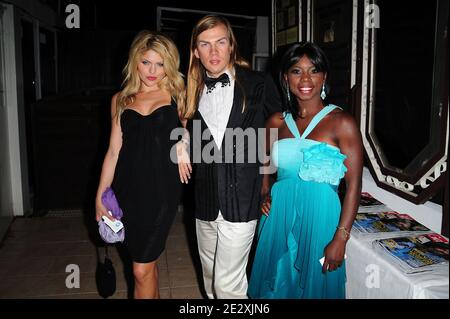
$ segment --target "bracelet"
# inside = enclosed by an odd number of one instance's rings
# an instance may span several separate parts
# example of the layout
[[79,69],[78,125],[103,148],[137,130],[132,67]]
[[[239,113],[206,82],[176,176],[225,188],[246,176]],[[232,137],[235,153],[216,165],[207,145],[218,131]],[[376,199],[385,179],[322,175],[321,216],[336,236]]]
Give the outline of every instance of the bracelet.
[[347,240],[350,238],[350,232],[348,232],[344,226],[338,226],[336,227],[339,231],[340,230],[344,233],[346,241]]

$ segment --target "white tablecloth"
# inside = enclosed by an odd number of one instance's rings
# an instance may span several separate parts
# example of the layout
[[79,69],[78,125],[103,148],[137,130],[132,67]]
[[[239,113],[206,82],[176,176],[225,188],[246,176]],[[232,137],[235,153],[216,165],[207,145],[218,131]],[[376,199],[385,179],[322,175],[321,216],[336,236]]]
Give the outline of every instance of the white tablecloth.
[[407,275],[388,261],[384,259],[372,248],[370,239],[362,239],[352,236],[348,242],[346,252],[347,256],[346,263],[347,282],[346,287],[346,297],[350,299],[449,299],[449,269],[447,266],[438,272],[431,272]]

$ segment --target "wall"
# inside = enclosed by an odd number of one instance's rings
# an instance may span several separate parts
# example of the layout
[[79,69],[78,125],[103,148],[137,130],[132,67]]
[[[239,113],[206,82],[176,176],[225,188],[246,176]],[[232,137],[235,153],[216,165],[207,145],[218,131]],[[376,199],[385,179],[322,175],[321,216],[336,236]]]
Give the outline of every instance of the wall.
[[17,117],[11,125],[11,111],[9,110],[10,102],[14,102],[14,95],[10,95],[14,90],[14,80],[11,84],[11,76],[15,78],[11,64],[14,57],[13,7],[11,6],[0,5],[0,241],[6,233],[15,211],[22,211],[21,185],[20,181],[13,180],[14,172],[20,171],[20,166],[13,162],[14,158],[12,155],[17,155],[18,147],[14,147],[13,142],[18,140],[18,134],[14,135],[9,131],[14,128],[14,123],[17,123]]
[[15,7],[20,8],[27,14],[32,17],[44,22],[48,25],[56,26],[59,22],[60,24],[63,17],[59,17],[51,8],[35,0],[9,0],[8,2],[14,5]]
[[1,25],[0,34],[0,216],[5,216],[12,215],[10,180],[9,157],[8,143],[7,118],[5,90],[5,77],[4,72],[5,68],[4,61],[5,63],[3,33],[4,28],[3,25],[3,11],[7,9],[0,5],[0,27]]
[[[24,100],[21,42],[21,19],[23,18],[42,26],[54,26],[61,25],[61,17],[49,7],[35,0],[12,0],[2,4],[3,11],[0,28],[1,53],[0,60],[1,65],[0,72],[3,83],[0,106],[0,200],[0,216],[19,216],[27,214],[31,207],[28,180],[25,127]],[[2,226],[3,222],[0,226],[0,238]]]

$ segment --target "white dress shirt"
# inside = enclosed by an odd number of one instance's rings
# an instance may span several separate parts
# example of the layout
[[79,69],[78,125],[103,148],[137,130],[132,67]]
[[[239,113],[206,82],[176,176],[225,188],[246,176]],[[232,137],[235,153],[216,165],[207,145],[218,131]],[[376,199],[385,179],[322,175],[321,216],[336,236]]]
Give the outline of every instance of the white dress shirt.
[[218,148],[220,149],[233,104],[235,80],[234,73],[228,69],[224,72],[228,74],[230,81],[230,85],[223,86],[222,88],[221,83],[217,83],[213,91],[207,94],[207,87],[205,86],[199,101],[199,110],[211,133]]

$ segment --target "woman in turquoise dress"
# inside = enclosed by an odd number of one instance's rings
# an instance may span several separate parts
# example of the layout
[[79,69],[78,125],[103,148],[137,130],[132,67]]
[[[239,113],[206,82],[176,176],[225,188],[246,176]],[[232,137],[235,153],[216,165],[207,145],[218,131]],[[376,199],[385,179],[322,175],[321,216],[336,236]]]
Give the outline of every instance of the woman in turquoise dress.
[[[260,221],[257,246],[247,295],[252,298],[311,298],[318,299],[327,298],[338,299],[345,298],[345,283],[346,279],[344,258],[346,245],[359,203],[363,160],[361,136],[359,129],[353,118],[337,106],[324,103],[327,89],[328,64],[326,56],[317,45],[307,42],[293,44],[286,52],[281,62],[280,75],[280,82],[284,92],[286,112],[273,114],[267,121],[267,129],[278,129],[278,138],[268,148],[273,163],[277,169],[275,182],[271,188],[267,174],[264,181],[267,194],[264,198],[261,208],[263,215]],[[346,192],[342,207],[337,192],[341,178],[345,178]]]

